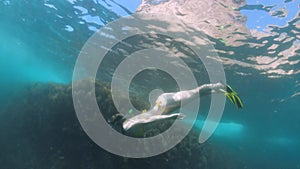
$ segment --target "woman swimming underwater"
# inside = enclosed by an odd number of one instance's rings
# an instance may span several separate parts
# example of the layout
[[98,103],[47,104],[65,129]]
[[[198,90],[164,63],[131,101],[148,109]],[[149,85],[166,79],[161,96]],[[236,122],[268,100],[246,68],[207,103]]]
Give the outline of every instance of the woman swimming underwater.
[[174,113],[174,111],[180,107],[183,100],[186,103],[190,102],[198,95],[203,96],[215,93],[224,93],[227,98],[239,108],[243,108],[243,104],[240,98],[234,90],[229,86],[219,82],[220,83],[209,84],[205,84],[201,86],[194,89],[190,90],[181,91],[173,93],[164,93],[160,95],[157,99],[155,103],[156,103],[154,107],[148,111],[142,113],[129,118],[120,114],[115,115],[111,118],[114,124],[116,121],[122,122],[122,126],[125,131],[129,130],[135,126],[150,123],[168,119],[182,119],[186,116],[181,113]]

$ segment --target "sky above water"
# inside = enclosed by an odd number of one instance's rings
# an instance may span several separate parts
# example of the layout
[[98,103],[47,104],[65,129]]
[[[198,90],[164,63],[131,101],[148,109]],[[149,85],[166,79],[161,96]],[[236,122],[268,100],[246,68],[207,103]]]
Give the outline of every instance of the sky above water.
[[[289,21],[296,17],[299,10],[299,5],[300,1],[294,0],[247,0],[247,5],[253,6],[253,9],[245,9],[241,10],[242,14],[247,16],[247,27],[251,29],[258,29],[256,30],[267,32],[267,29],[268,25],[273,25],[282,26],[286,25]],[[141,2],[141,0],[116,0],[114,1],[122,5],[131,11],[134,12]],[[125,12],[120,7],[114,6],[112,6],[112,9],[122,16],[124,16],[129,15]],[[282,13],[274,13],[277,11],[286,11],[286,14],[282,15],[279,15]],[[264,9],[266,7],[271,7],[270,11],[269,12]],[[258,5],[263,5],[261,6]]]
[[[297,12],[299,11],[299,5],[300,1],[294,0],[295,1],[283,0],[247,0],[247,4],[250,5],[262,5],[265,7],[269,6],[273,6],[270,12],[264,11],[263,9],[247,10],[242,10],[241,13],[247,16],[247,24],[248,28],[252,29],[256,29],[261,31],[267,28],[268,25],[272,25],[283,26],[287,24],[287,22],[291,20],[297,16]],[[279,11],[284,10],[282,11],[286,10],[286,15],[280,16],[272,16],[272,14],[275,15],[274,11],[275,12],[279,10]]]

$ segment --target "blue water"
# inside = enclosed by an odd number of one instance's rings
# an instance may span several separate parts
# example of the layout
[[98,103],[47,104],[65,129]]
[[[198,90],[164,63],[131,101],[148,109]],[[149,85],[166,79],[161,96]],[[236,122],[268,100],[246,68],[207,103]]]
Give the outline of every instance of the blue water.
[[[300,99],[300,47],[299,8],[292,8],[288,16],[281,19],[267,19],[271,16],[260,18],[262,24],[256,29],[262,31],[268,24],[273,24],[272,30],[265,31],[270,34],[262,39],[256,38],[249,38],[245,40],[243,45],[237,47],[227,46],[212,37],[212,41],[216,42],[216,48],[225,51],[234,51],[234,56],[220,52],[220,57],[237,60],[245,64],[236,64],[224,63],[227,82],[238,91],[244,102],[243,110],[237,110],[228,100],[226,105],[223,117],[213,136],[209,141],[229,154],[230,158],[242,163],[244,168],[256,168],[289,169],[300,168],[300,111],[299,107]],[[103,0],[93,1],[59,0],[37,1],[15,0],[5,0],[0,2],[0,114],[5,111],[6,106],[15,104],[13,99],[27,86],[37,82],[62,84],[67,85],[71,83],[73,70],[77,56],[86,40],[99,28],[123,16],[131,14],[140,2],[136,1],[131,4],[120,1],[111,1]],[[251,29],[256,28],[254,18],[264,12],[264,8],[255,6],[251,3],[241,9],[243,14],[249,15],[247,25]],[[268,56],[273,61],[269,63],[259,63],[250,59],[255,56]],[[196,122],[195,129],[201,131],[205,114],[201,111],[202,115]],[[5,167],[10,168],[9,163],[13,166],[23,166],[17,161],[9,161]],[[284,6],[299,5],[297,1],[280,4]],[[151,6],[168,1],[148,1]],[[270,53],[271,49],[267,49],[274,44],[278,44],[278,48]],[[278,65],[265,69],[259,67],[269,65],[273,63]],[[248,43],[260,44],[258,48],[248,45]],[[0,149],[5,146],[0,140],[0,145]],[[281,40],[276,40],[282,36],[286,36]],[[6,123],[7,133],[10,129]],[[28,102],[28,107],[32,106]],[[17,116],[18,112],[14,111]],[[268,6],[272,4],[264,4]],[[64,158],[68,158],[66,154]]]

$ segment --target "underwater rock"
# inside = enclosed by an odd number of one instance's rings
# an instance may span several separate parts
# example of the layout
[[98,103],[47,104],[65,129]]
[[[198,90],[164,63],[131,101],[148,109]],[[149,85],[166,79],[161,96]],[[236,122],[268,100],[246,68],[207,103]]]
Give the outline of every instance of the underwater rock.
[[[72,90],[70,85],[65,85],[50,83],[37,83],[29,86],[14,100],[14,104],[10,105],[6,110],[0,113],[0,160],[1,168],[50,168],[61,169],[70,168],[95,169],[99,168],[106,169],[124,169],[141,168],[145,169],[162,168],[178,168],[227,168],[221,163],[216,162],[226,158],[209,143],[201,144],[198,143],[198,134],[193,132],[174,148],[167,152],[157,156],[144,159],[130,159],[117,156],[103,150],[90,139],[82,129],[77,119],[72,100]],[[100,108],[107,110],[103,116],[107,118],[116,113],[116,109],[113,104],[110,95],[110,89],[107,83],[97,81],[95,91],[98,103]],[[133,99],[136,107],[140,108],[148,105],[137,99]],[[149,132],[145,136],[160,132],[159,127],[154,130]],[[167,126],[171,123],[166,121],[166,124],[161,124]],[[88,79],[85,83],[91,83]]]

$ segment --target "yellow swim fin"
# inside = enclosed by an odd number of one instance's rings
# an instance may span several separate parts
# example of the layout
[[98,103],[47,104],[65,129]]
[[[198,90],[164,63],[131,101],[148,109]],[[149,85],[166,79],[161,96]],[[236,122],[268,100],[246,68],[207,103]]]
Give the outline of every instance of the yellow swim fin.
[[243,103],[241,99],[238,95],[237,92],[236,92],[228,85],[226,85],[226,91],[224,91],[226,97],[235,105],[239,108],[243,108]]

